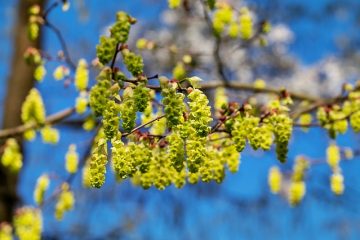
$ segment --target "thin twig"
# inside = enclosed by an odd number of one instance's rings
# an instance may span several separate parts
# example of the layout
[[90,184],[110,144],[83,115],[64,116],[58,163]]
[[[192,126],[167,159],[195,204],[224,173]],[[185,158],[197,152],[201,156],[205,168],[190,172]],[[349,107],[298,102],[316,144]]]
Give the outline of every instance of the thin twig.
[[51,23],[45,18],[44,20],[45,20],[44,26],[45,26],[52,30],[55,34],[59,40],[64,53],[65,60],[67,64],[71,67],[72,70],[75,70],[76,68],[76,64],[71,60],[70,56],[66,43],[62,34],[58,28],[54,25]]
[[157,117],[146,123],[140,125],[132,130],[129,133],[125,133],[121,136],[125,137],[131,134],[144,127],[152,123],[161,119],[165,117],[165,113],[164,115],[161,115]]

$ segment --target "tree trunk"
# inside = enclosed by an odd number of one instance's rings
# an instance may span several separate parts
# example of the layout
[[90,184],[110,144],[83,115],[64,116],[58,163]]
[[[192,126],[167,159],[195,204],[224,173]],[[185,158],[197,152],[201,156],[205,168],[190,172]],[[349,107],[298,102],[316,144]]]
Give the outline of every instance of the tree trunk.
[[[28,13],[29,7],[35,3],[36,3],[43,7],[45,0],[19,0],[17,10],[17,14],[15,24],[13,30],[13,50],[10,74],[8,80],[3,119],[3,128],[9,128],[21,124],[21,107],[23,102],[29,91],[34,86],[34,81],[33,76],[34,68],[27,65],[24,60],[23,55],[26,49],[30,46],[37,48],[40,48],[40,36],[36,42],[30,42],[27,35]],[[0,169],[0,221],[11,221],[14,209],[19,200],[16,192],[17,188],[17,175],[9,172],[1,166]],[[21,145],[21,138],[19,138],[19,142]]]

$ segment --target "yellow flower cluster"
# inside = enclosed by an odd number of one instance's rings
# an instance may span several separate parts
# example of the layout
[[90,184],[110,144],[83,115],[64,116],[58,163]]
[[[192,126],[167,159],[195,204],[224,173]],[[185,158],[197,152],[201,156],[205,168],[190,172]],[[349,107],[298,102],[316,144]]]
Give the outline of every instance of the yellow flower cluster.
[[340,171],[337,171],[332,174],[330,178],[330,183],[332,192],[337,195],[342,195],[344,191],[345,188],[344,183],[344,179]]
[[36,186],[33,194],[34,200],[37,205],[42,205],[42,204],[44,200],[45,193],[49,187],[50,183],[50,180],[48,175],[46,174],[42,174],[37,180]]
[[42,128],[41,128],[40,132],[42,137],[43,142],[46,143],[53,144],[57,144],[59,142],[60,136],[59,131],[57,129],[50,127],[52,126],[47,125]]
[[98,134],[96,138],[95,145],[93,148],[91,156],[90,165],[90,182],[92,187],[100,188],[105,182],[106,165],[108,160],[107,159],[107,143],[103,129],[101,129]]
[[34,88],[32,89],[31,89],[22,106],[21,117],[23,123],[32,123],[43,124],[45,121],[45,115],[46,117],[45,111],[44,104],[41,96],[39,92],[39,91]]
[[45,77],[47,72],[45,66],[42,64],[39,65],[35,68],[34,75],[35,80],[39,81],[37,82],[41,82],[43,81]]
[[42,19],[40,15],[41,11],[41,9],[39,5],[32,5],[29,9],[29,16],[28,31],[28,35],[30,40],[34,41],[38,38],[40,30],[40,25],[42,21]]
[[2,165],[14,172],[18,172],[21,168],[23,164],[23,157],[20,151],[20,148],[18,144],[14,138],[10,138],[6,140],[4,152],[1,158],[1,161]]
[[327,148],[326,150],[327,162],[332,169],[334,169],[338,168],[340,160],[341,160],[340,150],[338,146],[334,143],[331,143]]
[[240,35],[242,39],[248,40],[252,37],[253,33],[253,23],[251,15],[249,9],[245,7],[244,7],[240,9],[240,14],[239,18],[240,26]]
[[335,138],[340,132],[340,134],[344,134],[347,130],[348,126],[348,122],[346,118],[347,116],[345,111],[339,106],[335,105],[330,108],[320,107],[317,112],[317,118],[322,127],[323,127],[328,130],[330,137]]
[[304,126],[302,128],[303,131],[307,131],[308,130],[308,126],[312,123],[312,115],[310,113],[307,113],[300,115],[298,123]]
[[225,88],[219,87],[221,88],[216,88],[215,93],[215,101],[214,106],[216,110],[221,110],[222,108],[227,106],[228,102],[228,97],[227,97]]
[[63,183],[61,187],[61,192],[58,198],[58,200],[55,207],[55,218],[60,221],[61,220],[63,219],[64,213],[69,211],[73,209],[75,202],[75,198],[73,193],[70,189],[69,185],[67,183]]
[[[238,16],[230,5],[224,2],[218,3],[213,19],[213,28],[216,34],[221,35],[227,28],[227,33],[231,38],[235,38],[240,37],[245,40],[249,40],[253,35],[253,19],[250,10],[246,7],[242,7],[239,11]],[[267,32],[262,32],[265,33]]]
[[90,159],[87,159],[84,166],[82,170],[82,186],[85,188],[89,188],[91,187],[91,183],[90,178],[91,178],[90,173]]
[[293,173],[291,179],[291,181],[288,192],[288,197],[289,203],[293,206],[294,206],[300,203],[304,197],[306,192],[306,187],[304,179],[305,172],[309,167],[309,162],[305,157],[301,156],[300,156],[296,158],[295,163],[293,167]]
[[72,174],[76,173],[78,169],[79,156],[76,150],[76,146],[75,144],[71,144],[69,147],[67,152],[65,156],[65,167],[66,171]]
[[85,59],[80,59],[77,66],[74,79],[75,87],[76,87],[78,91],[82,91],[86,90],[88,86],[89,76],[88,67],[87,63]]
[[88,100],[87,93],[85,91],[81,91],[78,97],[76,98],[75,109],[78,114],[82,114],[86,112],[88,104]]
[[69,69],[66,67],[62,65],[61,65],[57,67],[56,67],[53,73],[53,75],[54,79],[58,81],[63,79],[69,75],[70,73]]
[[214,15],[213,20],[213,27],[215,31],[217,34],[221,34],[224,31],[225,27],[233,21],[233,17],[234,15],[233,10],[230,5],[229,5],[225,3],[220,3],[222,4],[218,4],[217,9]]
[[304,181],[292,181],[290,184],[288,195],[288,199],[290,204],[293,206],[299,204],[304,197],[306,192],[306,186]]
[[15,214],[13,222],[14,223],[15,231],[16,235],[18,236],[19,240],[40,240],[41,238],[42,226],[42,218],[40,210],[34,208],[28,207],[25,207],[18,209]]
[[186,76],[186,71],[185,66],[182,62],[178,62],[175,66],[172,72],[173,76],[173,78],[177,80],[181,80],[185,78]]
[[268,184],[272,193],[275,194],[279,193],[281,189],[282,183],[282,174],[279,168],[275,166],[270,168],[268,176]]

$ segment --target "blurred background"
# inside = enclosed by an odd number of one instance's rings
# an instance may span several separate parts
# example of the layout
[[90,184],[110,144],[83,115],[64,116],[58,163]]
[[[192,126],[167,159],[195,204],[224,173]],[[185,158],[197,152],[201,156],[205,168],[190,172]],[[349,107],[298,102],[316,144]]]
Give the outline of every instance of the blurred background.
[[[75,209],[67,214],[61,223],[54,218],[54,203],[47,204],[44,208],[44,239],[360,239],[360,160],[357,156],[351,161],[343,161],[342,166],[345,182],[345,194],[337,198],[330,190],[329,184],[330,168],[325,164],[313,166],[307,174],[307,192],[304,200],[298,207],[291,207],[283,197],[271,195],[267,185],[267,175],[269,167],[278,164],[274,151],[264,152],[247,149],[242,153],[239,173],[228,174],[222,184],[211,183],[207,184],[187,185],[181,190],[171,187],[163,191],[153,189],[143,190],[127,181],[117,184],[109,169],[106,184],[99,190],[82,188],[80,173],[71,181],[76,199]],[[317,96],[335,96],[340,93],[343,82],[353,82],[359,79],[360,54],[360,2],[356,0],[320,0],[316,1],[270,0],[237,1],[228,1],[237,6],[248,5],[257,20],[265,19],[271,22],[272,30],[267,37],[268,46],[260,47],[255,44],[234,50],[237,43],[225,41],[221,53],[226,66],[225,73],[230,80],[242,82],[251,82],[259,78],[264,79],[268,85],[276,87],[285,86],[289,89]],[[188,70],[190,76],[197,75],[206,80],[216,80],[213,55],[214,42],[196,4],[189,10],[169,10],[165,0],[110,0],[104,1],[72,0],[70,10],[64,13],[59,7],[50,13],[49,20],[61,30],[73,61],[84,58],[90,63],[96,56],[95,46],[100,35],[106,34],[108,26],[114,22],[116,11],[123,10],[139,20],[132,30],[129,45],[134,48],[138,37],[147,38],[163,46],[155,51],[144,51],[145,71],[148,76],[158,74],[171,76],[171,70],[185,53],[192,55],[197,64]],[[73,116],[69,121],[56,126],[61,130],[61,142],[55,146],[43,144],[39,136],[34,142],[24,142],[25,165],[20,174],[18,181],[4,180],[7,176],[1,175],[2,190],[10,188],[6,185],[11,183],[22,205],[34,205],[33,191],[37,178],[45,171],[55,176],[51,184],[53,190],[67,175],[64,168],[64,157],[69,144],[76,143],[80,154],[84,154],[94,133],[82,131],[81,125],[73,124],[80,116]],[[0,123],[5,127],[18,124],[10,108],[15,108],[13,97],[21,92],[12,89],[9,85],[16,74],[26,74],[19,69],[22,59],[25,43],[20,40],[26,38],[20,14],[26,15],[26,0],[12,1],[0,0]],[[291,170],[294,159],[300,154],[316,160],[324,160],[326,148],[330,140],[325,130],[313,128],[306,132],[296,129],[290,144],[289,161],[280,167],[285,171]],[[46,64],[48,74],[44,81],[36,86],[41,92],[48,115],[73,105],[77,94],[75,88],[53,79],[51,72],[60,64],[50,60]],[[39,45],[48,54],[54,56],[62,47],[53,32],[44,28]],[[337,138],[337,145],[359,149],[359,138],[351,130]],[[22,89],[22,83],[18,83],[13,89]],[[238,95],[233,98],[243,99],[246,95]],[[53,0],[48,0],[43,7],[50,5]],[[170,50],[173,44],[177,47],[177,51]]]

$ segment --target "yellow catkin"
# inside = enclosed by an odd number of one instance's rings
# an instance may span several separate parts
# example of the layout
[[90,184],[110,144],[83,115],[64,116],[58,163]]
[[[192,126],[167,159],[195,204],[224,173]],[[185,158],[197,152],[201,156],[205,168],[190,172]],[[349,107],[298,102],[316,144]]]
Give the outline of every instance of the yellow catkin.
[[173,78],[179,80],[181,80],[186,77],[186,70],[184,64],[182,62],[178,62],[174,68],[173,71]]
[[59,142],[60,136],[59,131],[56,129],[49,126],[46,126],[42,128],[40,132],[41,132],[42,139],[44,143],[55,144],[57,144]]
[[34,89],[31,89],[22,106],[21,114],[21,118],[24,124],[25,123],[32,123],[34,122],[40,124],[44,123],[46,115],[43,101],[39,91],[37,89],[33,88]]
[[275,194],[279,193],[281,189],[282,179],[282,175],[280,169],[277,167],[275,166],[270,168],[268,176],[268,183],[270,190],[273,194]]
[[93,130],[96,125],[96,121],[93,117],[89,116],[91,117],[86,118],[82,126],[84,130],[89,131]]
[[234,21],[232,22],[231,23],[229,27],[228,32],[228,33],[231,38],[237,38],[240,32],[240,28],[239,24],[235,21]]
[[338,146],[336,144],[332,143],[331,143],[326,150],[327,162],[328,163],[330,167],[334,169],[338,167],[341,158],[340,154],[340,150]]
[[23,164],[23,157],[20,151],[20,148],[18,144],[14,138],[11,138],[6,140],[4,152],[1,158],[1,161],[2,165],[14,172],[18,172],[21,168]]
[[141,50],[146,49],[146,48],[148,41],[148,40],[144,38],[139,38],[141,39],[138,39],[136,43],[136,47]]
[[299,204],[304,197],[306,192],[306,186],[304,181],[292,181],[289,187],[288,197],[289,203],[293,206]]
[[75,73],[75,78],[74,80],[75,86],[79,91],[83,91],[87,89],[89,78],[88,67],[87,63],[85,59],[80,59]]
[[58,81],[63,79],[69,75],[69,69],[64,66],[61,65],[61,66],[56,67],[53,73],[53,75],[54,79]]
[[330,183],[332,192],[337,195],[342,195],[344,191],[345,187],[344,186],[344,179],[341,173],[337,172],[336,172],[332,174],[330,178]]
[[85,164],[82,170],[82,186],[85,188],[89,188],[91,187],[90,176],[90,159],[87,159]]
[[309,168],[309,162],[305,157],[301,156],[297,156],[293,168],[292,180],[295,181],[302,181],[304,178],[305,171]]
[[88,102],[87,93],[84,91],[83,90],[77,98],[76,97],[75,109],[78,114],[82,114],[86,112],[88,104]]
[[225,88],[221,87],[217,88],[216,87],[215,94],[215,103],[214,105],[216,110],[220,110],[223,106],[227,106],[228,102],[228,97],[227,97]]
[[256,79],[254,82],[254,87],[257,89],[264,89],[266,86],[266,82],[262,79]]
[[58,200],[55,207],[55,218],[58,220],[62,220],[65,212],[72,210],[74,206],[75,200],[73,192],[71,191],[69,186],[67,183],[63,183],[61,187],[61,192],[59,196]]
[[40,65],[36,67],[34,71],[34,77],[38,82],[42,82],[43,81],[45,77],[47,72],[45,67],[44,65]]
[[40,240],[41,238],[42,226],[42,218],[41,211],[38,209],[33,208],[29,207],[24,207],[22,208],[17,210],[14,217],[14,222],[15,232],[19,239],[20,240]]
[[311,114],[310,113],[306,113],[301,115],[300,114],[299,121],[299,125],[300,123],[303,127],[302,128],[303,131],[307,131],[308,130],[308,126],[312,123],[313,118]]
[[28,129],[30,130],[26,130],[23,135],[23,136],[26,141],[31,141],[35,139],[36,135],[36,131],[33,129]]
[[72,174],[76,173],[78,169],[79,156],[76,150],[76,146],[75,144],[71,144],[69,147],[67,152],[65,156],[65,167],[66,171]]
[[249,9],[245,7],[244,7],[240,9],[240,14],[239,18],[240,26],[240,36],[245,40],[249,40],[253,35],[253,23],[251,15]]
[[42,205],[42,204],[44,200],[45,193],[49,186],[50,182],[48,175],[44,174],[37,179],[37,183],[33,194],[34,200],[37,205]]

